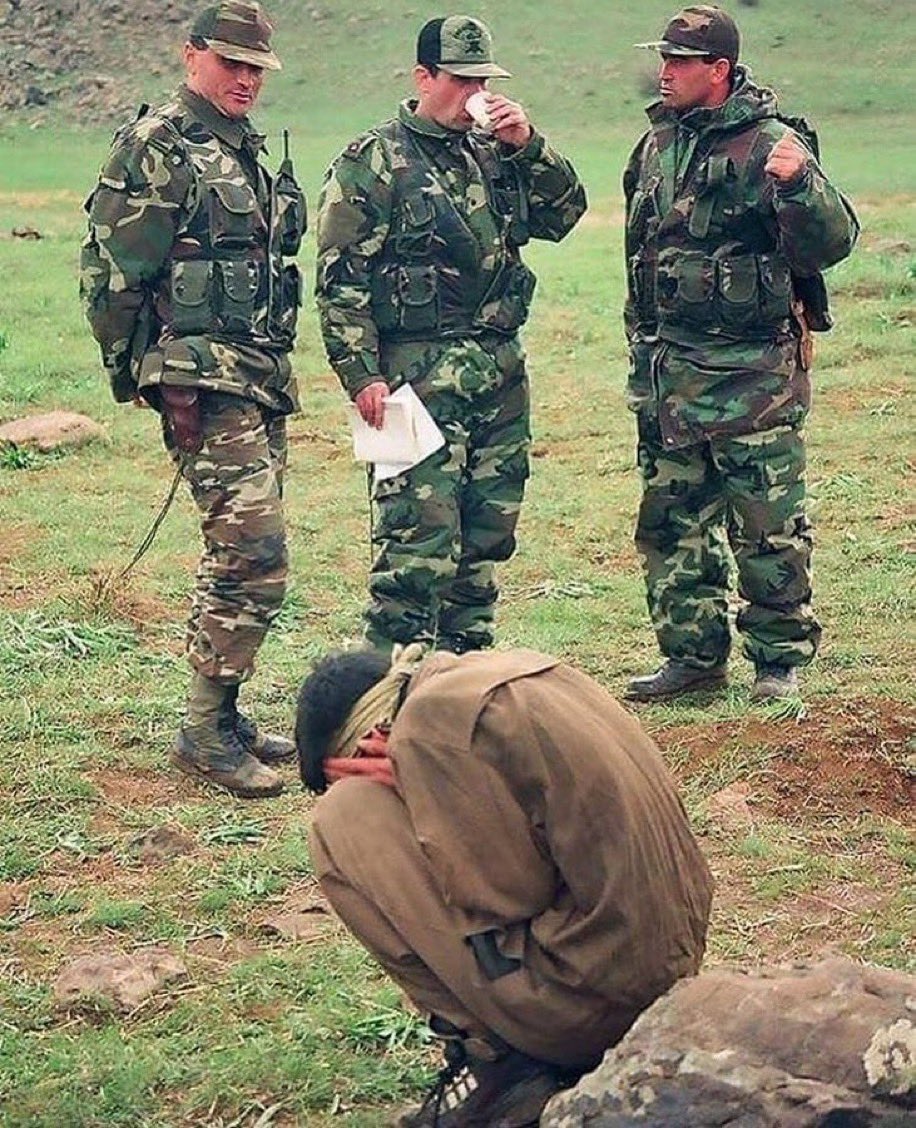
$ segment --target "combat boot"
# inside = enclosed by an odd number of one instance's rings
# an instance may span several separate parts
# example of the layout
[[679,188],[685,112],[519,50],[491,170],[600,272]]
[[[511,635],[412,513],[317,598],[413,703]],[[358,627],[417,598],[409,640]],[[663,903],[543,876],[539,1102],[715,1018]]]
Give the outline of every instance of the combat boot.
[[180,727],[171,760],[180,770],[221,787],[240,797],[255,798],[275,796],[283,790],[283,778],[248,752],[232,724],[229,700],[235,687],[222,685],[197,673],[193,681],[185,719]]
[[239,685],[230,687],[231,692],[227,700],[227,712],[230,722],[246,751],[263,763],[268,764],[290,760],[295,756],[296,748],[293,741],[278,734],[263,732],[249,717],[237,709],[237,701]]
[[763,700],[793,698],[799,696],[799,690],[797,672],[796,668],[776,663],[757,663],[756,667],[755,680],[750,692],[751,700]]
[[723,687],[727,681],[726,664],[705,668],[690,665],[670,658],[653,674],[641,676],[631,679],[625,691],[626,700],[647,701],[662,700],[693,692]]
[[402,1114],[397,1122],[399,1128],[527,1128],[538,1124],[544,1107],[552,1096],[570,1083],[558,1068],[509,1048],[493,1051],[493,1060],[479,1057],[469,1052],[463,1042],[450,1040],[445,1047],[446,1064],[429,1094],[417,1109]]

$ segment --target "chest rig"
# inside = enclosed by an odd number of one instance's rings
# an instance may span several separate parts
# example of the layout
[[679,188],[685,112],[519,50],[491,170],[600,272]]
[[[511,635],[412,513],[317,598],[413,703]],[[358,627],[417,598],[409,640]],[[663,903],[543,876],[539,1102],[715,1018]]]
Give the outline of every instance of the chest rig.
[[372,316],[382,337],[393,341],[428,337],[516,331],[527,318],[535,286],[534,274],[521,262],[519,248],[529,241],[527,195],[515,169],[501,158],[492,145],[466,140],[453,143],[467,148],[461,186],[457,186],[426,147],[439,143],[417,136],[398,121],[381,127],[376,134],[405,156],[393,163],[393,201],[389,231],[372,276]]
[[181,150],[194,172],[195,190],[190,216],[178,232],[169,257],[165,299],[168,326],[175,336],[202,335],[258,345],[292,347],[301,297],[301,282],[298,266],[283,260],[297,253],[306,224],[305,201],[294,175],[287,152],[276,175],[272,177],[251,155],[249,160],[198,125],[180,137]]
[[631,291],[639,320],[644,324],[656,324],[661,335],[677,338],[685,332],[718,335],[735,339],[768,338],[788,327],[794,286],[789,264],[777,246],[777,230],[771,202],[764,197],[765,179],[750,161],[760,130],[755,124],[734,133],[689,139],[685,146],[685,132],[672,122],[655,126],[646,141],[638,178],[631,199],[627,233],[627,257]]

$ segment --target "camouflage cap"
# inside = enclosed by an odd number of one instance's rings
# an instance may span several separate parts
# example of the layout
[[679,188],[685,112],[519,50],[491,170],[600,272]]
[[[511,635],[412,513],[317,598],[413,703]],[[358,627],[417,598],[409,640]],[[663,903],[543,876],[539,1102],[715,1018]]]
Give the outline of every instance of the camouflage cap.
[[696,5],[685,8],[674,16],[667,25],[660,41],[636,44],[636,47],[654,49],[665,55],[680,56],[699,56],[711,58],[724,58],[734,65],[739,58],[740,38],[738,28],[731,16],[721,8],[708,5]]
[[281,63],[270,47],[270,39],[273,29],[259,3],[242,0],[224,0],[220,4],[204,9],[193,22],[190,33],[191,42],[202,41],[207,47],[222,57],[271,70],[281,70]]
[[510,73],[493,63],[492,36],[486,24],[475,18],[463,15],[453,15],[448,17],[432,19],[423,26],[419,34],[417,44],[417,64],[429,67],[434,66],[448,73],[461,77],[511,77]]

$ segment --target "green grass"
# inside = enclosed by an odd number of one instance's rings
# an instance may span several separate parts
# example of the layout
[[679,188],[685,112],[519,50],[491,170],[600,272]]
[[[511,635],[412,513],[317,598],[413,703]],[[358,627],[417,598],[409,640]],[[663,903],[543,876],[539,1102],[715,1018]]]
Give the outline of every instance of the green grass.
[[[153,519],[171,480],[153,413],[113,404],[76,300],[76,262],[85,219],[80,208],[108,144],[108,127],[74,131],[42,109],[0,124],[0,409],[0,422],[57,406],[86,412],[105,426],[107,438],[63,457],[0,448],[0,1118],[4,1125],[170,1125],[275,1123],[380,1125],[427,1081],[435,1060],[419,1020],[343,928],[318,911],[313,937],[298,943],[265,929],[266,919],[310,904],[316,892],[305,838],[311,803],[288,772],[288,793],[267,805],[238,803],[176,776],[165,760],[187,689],[181,637],[198,546],[194,509],[181,491],[153,546],[128,579],[114,582]],[[830,952],[913,970],[913,826],[905,790],[916,747],[916,692],[908,658],[914,643],[913,383],[916,276],[909,45],[872,6],[764,0],[738,10],[753,71],[819,125],[826,168],[857,201],[865,228],[860,249],[829,276],[838,328],[818,341],[808,475],[817,534],[816,597],[825,632],[821,659],[804,677],[805,711],[751,706],[748,665],[735,654],[728,691],[640,710],[674,771],[719,881],[708,958],[758,963]],[[588,185],[591,215],[563,246],[532,246],[529,259],[541,279],[527,340],[534,406],[533,470],[515,558],[501,570],[500,643],[558,652],[616,691],[657,659],[631,534],[638,497],[621,320],[620,169],[640,129],[651,57],[628,46],[660,32],[671,4],[546,6],[508,0],[498,7],[469,3],[493,23],[499,56],[516,75],[508,87],[575,161]],[[322,355],[313,308],[305,306],[295,358],[304,409],[293,421],[287,498],[292,562],[291,592],[243,700],[266,724],[289,730],[297,686],[313,657],[357,634],[369,558],[364,474],[351,461],[342,397]],[[273,136],[286,125],[313,206],[323,169],[352,135],[388,114],[408,87],[414,32],[429,12],[398,3],[303,5],[272,2],[285,69],[265,86],[263,122]],[[125,1017],[100,1004],[62,1013],[50,993],[61,966],[82,952],[164,945],[187,962],[190,977]],[[143,861],[136,843],[148,829],[167,824],[190,840],[191,852],[159,862]],[[717,791],[745,785],[747,813],[728,818],[714,802]],[[172,80],[136,71],[137,98],[155,99]],[[43,233],[37,242],[6,237],[23,224]],[[315,245],[310,234],[300,260],[310,279]]]

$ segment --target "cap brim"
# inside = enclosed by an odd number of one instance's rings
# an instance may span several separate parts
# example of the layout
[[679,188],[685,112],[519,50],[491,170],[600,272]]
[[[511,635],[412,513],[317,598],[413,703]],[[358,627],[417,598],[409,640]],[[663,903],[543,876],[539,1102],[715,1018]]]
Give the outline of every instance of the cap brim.
[[222,57],[235,61],[243,62],[264,69],[277,71],[283,68],[279,59],[273,51],[257,51],[226,42],[207,38],[206,42],[209,48]]
[[511,77],[511,73],[493,63],[467,64],[448,64],[438,63],[438,69],[458,77],[507,78]]
[[632,46],[637,48],[655,50],[661,53],[675,56],[696,57],[709,57],[709,52],[704,50],[681,45],[663,40],[655,42],[639,43]]

